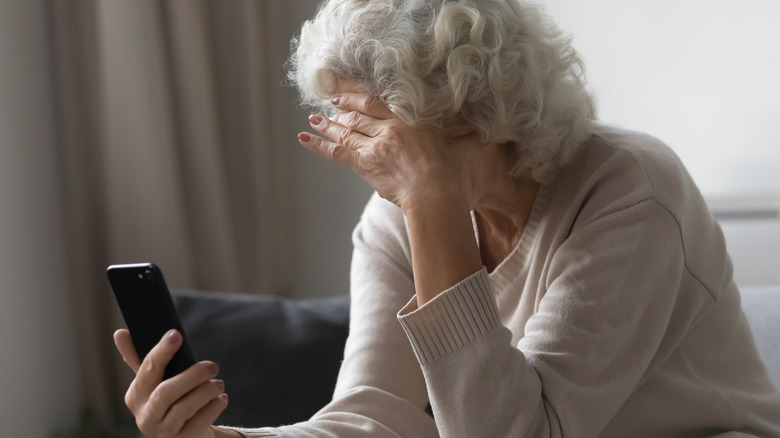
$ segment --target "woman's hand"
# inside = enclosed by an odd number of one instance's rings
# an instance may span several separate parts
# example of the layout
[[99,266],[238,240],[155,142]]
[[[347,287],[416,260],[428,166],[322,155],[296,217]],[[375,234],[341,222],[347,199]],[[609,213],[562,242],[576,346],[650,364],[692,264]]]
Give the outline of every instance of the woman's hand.
[[215,378],[218,373],[218,366],[215,362],[203,361],[195,364],[183,372],[164,381],[162,380],[165,367],[182,344],[182,338],[179,332],[171,329],[141,362],[138,357],[127,329],[119,329],[114,334],[114,341],[125,362],[136,374],[125,395],[125,403],[135,417],[139,430],[147,436],[158,438],[216,438],[222,431],[210,426],[227,406],[228,398],[224,391],[224,382]]
[[394,203],[406,211],[443,196],[468,199],[468,163],[477,153],[481,144],[474,130],[463,122],[454,122],[442,128],[425,125],[410,126],[395,116],[388,107],[372,96],[359,93],[343,93],[333,99],[333,104],[340,112],[331,119],[315,114],[309,117],[311,127],[323,136],[301,133],[298,137],[301,144],[310,150],[332,161],[349,166],[384,198]]
[[440,128],[425,125],[409,126],[399,119],[383,104],[373,97],[358,93],[343,93],[332,101],[340,112],[330,120],[317,114],[310,117],[311,126],[324,137],[302,133],[298,137],[302,145],[325,158],[349,166],[384,198],[394,203],[403,210],[409,229],[417,304],[422,305],[437,295],[478,270],[482,264],[469,212],[478,196],[480,181],[486,172],[484,146],[472,128],[461,122],[456,122]]

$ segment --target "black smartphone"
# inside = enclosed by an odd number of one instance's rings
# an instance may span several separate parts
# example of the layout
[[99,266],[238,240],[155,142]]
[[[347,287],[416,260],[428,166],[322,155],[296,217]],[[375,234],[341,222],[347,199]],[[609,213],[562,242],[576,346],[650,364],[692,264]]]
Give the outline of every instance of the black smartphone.
[[183,328],[161,271],[157,266],[151,263],[111,265],[107,269],[108,278],[137,352],[141,361],[170,329],[177,329],[183,337],[182,346],[165,368],[164,379],[177,375],[195,363],[195,358],[187,336]]

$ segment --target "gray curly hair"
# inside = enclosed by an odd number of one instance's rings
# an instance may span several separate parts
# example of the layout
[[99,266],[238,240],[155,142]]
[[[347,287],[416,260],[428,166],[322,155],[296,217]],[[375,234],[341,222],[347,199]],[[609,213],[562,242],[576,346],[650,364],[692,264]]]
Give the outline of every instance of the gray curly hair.
[[429,123],[439,125],[458,114],[479,133],[483,141],[508,142],[519,154],[511,175],[517,178],[529,177],[542,181],[550,178],[557,169],[569,162],[589,135],[590,120],[594,117],[593,102],[584,85],[584,67],[578,54],[571,46],[570,41],[545,14],[540,5],[516,0],[329,0],[321,4],[316,16],[303,24],[299,38],[292,41],[293,53],[288,63],[288,78],[299,90],[303,104],[327,113],[332,112],[328,99],[336,93],[338,78],[348,79],[366,92],[378,97],[407,124]]

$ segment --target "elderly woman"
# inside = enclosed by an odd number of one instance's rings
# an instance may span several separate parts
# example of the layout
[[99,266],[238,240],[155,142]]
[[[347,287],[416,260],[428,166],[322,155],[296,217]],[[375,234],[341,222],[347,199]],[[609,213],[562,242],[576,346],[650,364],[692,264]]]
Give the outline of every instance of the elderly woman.
[[323,113],[310,116],[313,133],[300,133],[299,142],[318,155],[350,167],[376,190],[354,234],[351,331],[333,401],[307,422],[278,428],[246,429],[209,426],[228,403],[214,363],[202,362],[180,375],[161,383],[161,369],[182,341],[174,331],[140,363],[124,330],[117,333],[117,345],[137,375],[125,398],[143,432],[151,436],[340,437],[707,437],[780,436],[780,396],[769,380],[742,312],[722,234],[683,165],[670,149],[652,137],[594,122],[591,98],[584,89],[580,58],[539,7],[516,0],[329,0],[303,28],[289,73],[306,103],[320,106]]

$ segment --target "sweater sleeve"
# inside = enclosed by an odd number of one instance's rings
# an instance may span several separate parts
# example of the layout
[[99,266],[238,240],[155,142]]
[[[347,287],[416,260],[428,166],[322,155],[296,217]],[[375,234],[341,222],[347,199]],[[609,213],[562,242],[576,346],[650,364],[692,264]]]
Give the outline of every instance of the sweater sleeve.
[[231,428],[250,438],[271,437],[298,438],[360,438],[364,437],[393,438],[429,438],[438,437],[436,426],[427,410],[428,398],[422,371],[394,314],[415,294],[408,255],[408,246],[402,214],[396,207],[375,195],[370,201],[353,235],[354,249],[351,271],[351,300],[350,333],[346,343],[344,360],[338,378],[333,400],[308,421],[276,428],[249,429]]
[[597,437],[624,402],[650,372],[673,349],[703,303],[710,298],[706,293],[680,294],[682,281],[693,281],[686,273],[683,247],[676,221],[667,210],[650,198],[577,227],[552,255],[545,284],[546,292],[525,327],[525,334],[516,347],[511,344],[511,332],[501,325],[493,293],[484,268],[419,308],[412,299],[398,316],[424,372],[438,429],[442,437],[478,436],[483,437]]

